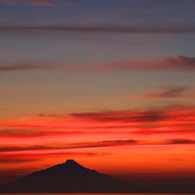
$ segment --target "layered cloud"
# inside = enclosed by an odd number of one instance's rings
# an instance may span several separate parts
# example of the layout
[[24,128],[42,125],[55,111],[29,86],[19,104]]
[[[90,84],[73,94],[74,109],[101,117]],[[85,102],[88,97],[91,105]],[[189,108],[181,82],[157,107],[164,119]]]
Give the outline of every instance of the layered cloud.
[[194,107],[191,108],[180,105],[180,106],[167,107],[154,109],[137,110],[137,111],[133,110],[133,111],[129,110],[116,112],[112,111],[113,112],[102,112],[82,113],[75,113],[71,114],[71,116],[83,120],[106,122],[113,121],[111,122],[131,123],[141,123],[139,124],[145,123],[149,123],[165,121],[174,121],[179,120],[190,121],[193,117],[194,119],[195,112]]
[[104,64],[99,66],[95,66],[94,69],[99,69],[101,68],[105,70],[109,70],[126,71],[194,71],[195,69],[195,58],[193,57],[178,56],[176,57],[170,57],[162,59],[155,58],[151,59],[134,59],[126,60],[114,61],[110,61]]
[[0,4],[15,5],[20,5],[24,4],[25,6],[25,4],[29,5],[42,6],[53,6],[58,2],[60,1],[58,0],[0,0]]
[[70,115],[74,117],[83,120],[88,120],[106,122],[110,122],[108,121],[117,122],[125,122],[129,123],[134,122],[154,122],[163,120],[167,118],[166,114],[164,112],[160,111],[141,111],[139,112],[124,111],[120,112],[109,112],[91,113],[74,113]]
[[0,136],[3,137],[8,137],[6,138],[13,137],[15,138],[36,137],[55,136],[58,135],[78,135],[83,134],[86,132],[80,131],[73,131],[53,129],[45,129],[44,127],[44,130],[28,128],[19,128],[21,129],[15,128],[8,128],[6,129],[1,129],[0,132]]
[[144,135],[155,134],[195,134],[195,122],[194,124],[195,116],[195,109],[193,105],[185,106],[185,105],[175,106],[165,107],[153,109],[131,110],[117,111],[91,112],[63,114],[39,114],[34,118],[38,118],[36,120],[22,121],[5,121],[0,122],[0,133],[1,137],[13,138],[32,137],[42,137],[49,136],[47,137],[58,136],[66,136],[70,135],[75,136],[97,134],[95,135],[132,134],[140,134]]
[[18,32],[28,33],[34,31],[38,31],[36,32],[42,31],[53,32],[51,31],[64,32],[88,32],[93,33],[97,32],[104,33],[131,33],[135,34],[139,33],[143,34],[152,33],[166,33],[170,34],[181,33],[193,33],[195,32],[195,28],[193,27],[180,28],[174,27],[175,28],[167,27],[139,27],[119,26],[27,26],[21,25],[23,26],[1,26],[0,28],[0,32],[9,32],[14,33],[20,31]]
[[[16,52],[7,50],[0,48],[0,56],[14,55],[20,55],[23,53],[19,52]],[[1,71],[1,70],[0,69],[0,71]]]
[[16,146],[11,147],[13,146],[8,147],[4,146],[0,148],[1,153],[2,152],[17,151],[42,150],[59,150],[74,149],[89,148],[106,147],[124,146],[127,145],[133,145],[137,143],[137,140],[104,140],[106,141],[90,142],[73,143],[67,144],[61,144],[59,143],[55,145],[54,144],[48,145],[47,144],[43,145],[39,145],[21,146],[18,147]]
[[183,97],[187,97],[191,98],[195,97],[195,94],[187,92],[190,88],[189,87],[175,86],[171,85],[169,86],[161,87],[160,86],[161,90],[160,92],[155,92],[142,94],[140,95],[130,96],[128,97],[141,98],[147,98],[151,99],[164,98],[168,98]]
[[[58,70],[63,71],[61,70],[72,71],[127,71],[195,71],[195,57],[176,56],[178,57],[161,58],[141,59],[131,59],[114,61],[112,60],[105,62],[101,63],[95,62],[88,64],[82,64],[72,65],[65,62],[57,62],[37,61],[33,61],[19,62],[11,64],[4,64],[0,65],[0,72],[18,71],[25,70]],[[162,93],[158,94],[151,94],[154,96],[173,96],[178,94],[185,90],[185,88],[170,87],[165,89]]]
[[35,145],[17,146],[18,145],[3,146],[0,148],[0,152],[5,152],[24,151],[42,151],[65,150],[76,149],[95,148],[115,147],[126,146],[145,145],[163,145],[182,144],[195,144],[195,140],[193,139],[171,139],[143,140],[129,139],[125,139],[127,140],[108,140],[89,142],[81,142],[65,144],[62,143],[54,144]]

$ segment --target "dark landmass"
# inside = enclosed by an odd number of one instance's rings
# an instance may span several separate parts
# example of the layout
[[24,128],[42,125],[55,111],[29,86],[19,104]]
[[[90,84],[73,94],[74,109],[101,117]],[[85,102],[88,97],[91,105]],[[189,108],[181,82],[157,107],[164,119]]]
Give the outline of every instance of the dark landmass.
[[108,175],[103,174],[96,172],[98,171],[88,169],[80,165],[73,160],[67,160],[65,163],[59,164],[44,170],[34,172],[15,181],[11,183],[5,185],[0,188],[0,193],[70,193],[89,192],[93,193],[110,192],[129,192],[129,188],[128,184],[118,179],[116,179]]
[[47,169],[34,172],[15,181],[0,187],[0,193],[82,193],[86,192],[93,193],[176,193],[191,194],[195,194],[195,178],[182,178],[184,179],[178,178],[148,178],[143,179],[139,178],[131,178],[128,183],[123,182],[122,180],[116,179],[108,175],[102,174],[94,170],[91,170],[80,165],[73,160],[68,160],[64,163],[60,164],[54,166]]

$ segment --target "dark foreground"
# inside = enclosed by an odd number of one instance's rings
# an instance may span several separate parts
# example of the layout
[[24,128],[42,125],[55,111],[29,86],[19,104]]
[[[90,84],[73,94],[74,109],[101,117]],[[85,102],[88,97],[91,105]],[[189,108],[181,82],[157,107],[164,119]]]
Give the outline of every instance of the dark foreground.
[[181,184],[176,181],[171,183],[168,181],[154,181],[150,183],[137,180],[138,181],[133,180],[129,183],[126,183],[120,180],[104,174],[98,173],[97,171],[88,169],[80,165],[73,160],[67,160],[66,163],[59,164],[44,170],[34,172],[15,181],[6,185],[0,187],[0,193],[162,193],[195,194],[195,183],[193,180],[189,181],[183,181]]

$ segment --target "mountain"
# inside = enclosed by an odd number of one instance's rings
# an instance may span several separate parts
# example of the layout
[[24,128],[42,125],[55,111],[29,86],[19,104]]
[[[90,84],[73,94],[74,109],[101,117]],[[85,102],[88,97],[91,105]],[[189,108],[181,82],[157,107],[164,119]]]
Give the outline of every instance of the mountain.
[[129,192],[128,184],[120,180],[114,178],[108,175],[102,174],[94,170],[91,170],[82,166],[73,160],[69,159],[64,163],[56,165],[47,169],[34,172],[15,181],[6,185],[2,186],[0,190],[1,193],[60,193],[64,193],[71,192],[69,193],[84,192],[91,192],[95,193],[102,192]]

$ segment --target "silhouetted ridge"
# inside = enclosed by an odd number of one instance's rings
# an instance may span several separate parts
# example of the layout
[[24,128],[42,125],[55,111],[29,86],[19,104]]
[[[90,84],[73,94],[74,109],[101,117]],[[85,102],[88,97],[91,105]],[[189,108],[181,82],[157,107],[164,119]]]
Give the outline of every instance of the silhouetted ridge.
[[60,192],[64,193],[89,192],[93,193],[98,192],[129,192],[128,186],[126,183],[107,175],[99,173],[97,171],[85,168],[72,159],[69,159],[64,163],[56,165],[46,169],[34,172],[15,181],[9,184],[3,186],[0,190],[0,192],[7,193],[60,193]]
[[71,159],[68,159],[63,165],[69,168],[75,168],[73,169],[77,168],[75,169],[81,168],[85,168],[79,164],[75,161]]
[[77,163],[77,162],[72,159],[68,159],[65,163],[66,166],[81,166],[81,165]]

